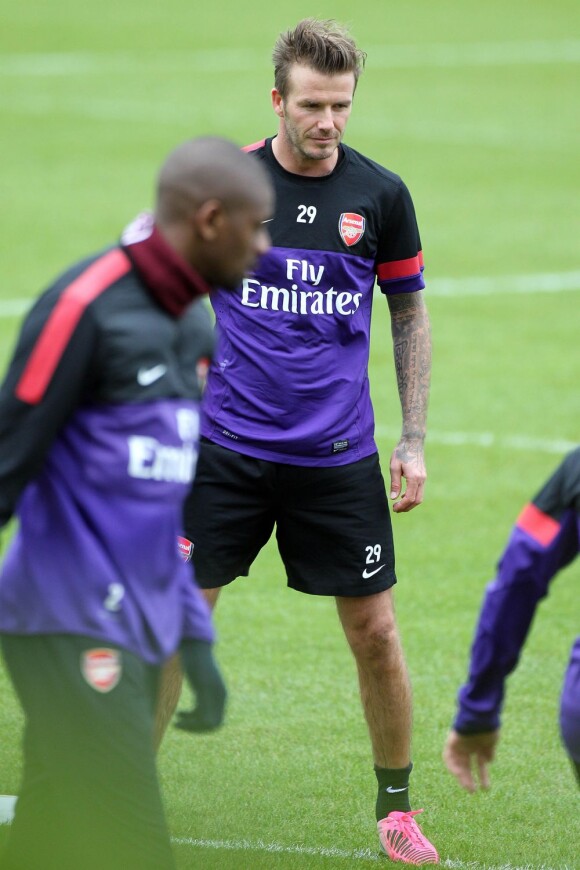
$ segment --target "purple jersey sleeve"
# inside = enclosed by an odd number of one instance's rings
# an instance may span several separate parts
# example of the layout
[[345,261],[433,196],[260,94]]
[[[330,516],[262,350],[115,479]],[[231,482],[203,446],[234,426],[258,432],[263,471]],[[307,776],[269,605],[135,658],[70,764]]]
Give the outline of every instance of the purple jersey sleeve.
[[534,499],[522,511],[512,531],[506,548],[500,560],[496,577],[486,590],[472,645],[468,679],[458,692],[458,710],[454,724],[455,730],[465,734],[494,730],[499,727],[506,678],[516,667],[538,604],[547,594],[551,581],[557,573],[573,560],[578,553],[580,534],[580,449],[568,456]]
[[216,639],[212,622],[211,611],[201,591],[190,575],[184,581],[182,588],[184,621],[182,635],[182,640],[198,640],[212,642]]
[[[569,661],[566,671],[560,703],[560,728],[563,741],[570,756],[576,764],[580,764],[580,635],[575,640],[571,650]],[[578,770],[579,780],[580,782],[580,770]]]

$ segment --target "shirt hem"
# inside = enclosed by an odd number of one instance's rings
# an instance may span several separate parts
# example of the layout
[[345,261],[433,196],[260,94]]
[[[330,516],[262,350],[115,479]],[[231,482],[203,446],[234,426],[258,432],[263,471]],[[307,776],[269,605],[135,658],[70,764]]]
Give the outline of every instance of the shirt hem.
[[223,437],[214,427],[202,428],[202,436],[215,444],[240,454],[249,456],[256,459],[290,465],[309,467],[331,467],[351,464],[379,452],[374,439],[370,443],[363,447],[358,446],[343,452],[321,456],[290,454],[279,451],[268,450],[255,445]]

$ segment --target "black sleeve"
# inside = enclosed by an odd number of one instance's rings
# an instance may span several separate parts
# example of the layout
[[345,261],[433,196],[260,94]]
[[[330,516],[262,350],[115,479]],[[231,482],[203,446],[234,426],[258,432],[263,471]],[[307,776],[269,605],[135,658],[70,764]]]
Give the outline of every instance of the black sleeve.
[[545,513],[557,519],[569,509],[573,509],[580,514],[580,446],[567,454],[560,466],[533,499],[534,504]]
[[[58,303],[60,296],[49,291],[38,300],[24,321],[0,391],[0,527],[4,526],[12,516],[19,497],[26,484],[39,472],[48,451],[57,434],[86,391],[90,377],[90,366],[96,339],[96,330],[89,308],[82,316],[71,333],[41,395],[31,400],[24,400],[19,397],[25,374],[30,372],[31,360],[42,336],[48,326],[52,312]],[[42,357],[36,354],[34,363],[39,373],[50,371]]]
[[422,278],[423,264],[422,246],[413,201],[405,184],[399,179],[398,187],[388,215],[383,225],[377,256],[376,270],[378,283],[382,291],[388,295],[421,289],[425,286]]

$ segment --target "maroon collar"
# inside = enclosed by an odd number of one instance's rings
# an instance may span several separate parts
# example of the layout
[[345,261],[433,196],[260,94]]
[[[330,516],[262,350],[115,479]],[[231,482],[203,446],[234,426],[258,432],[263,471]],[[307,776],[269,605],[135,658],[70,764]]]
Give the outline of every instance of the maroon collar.
[[142,213],[123,232],[120,243],[141,278],[158,303],[172,315],[176,317],[180,316],[193,299],[209,293],[211,288],[198,272],[194,269],[168,244],[155,224],[151,213]]

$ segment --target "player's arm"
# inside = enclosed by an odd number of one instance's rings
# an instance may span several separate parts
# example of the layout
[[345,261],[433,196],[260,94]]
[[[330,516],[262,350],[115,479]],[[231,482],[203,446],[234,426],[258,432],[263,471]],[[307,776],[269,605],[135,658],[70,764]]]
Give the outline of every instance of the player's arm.
[[499,563],[496,577],[487,587],[476,628],[471,651],[468,680],[458,693],[458,712],[454,724],[457,731],[465,734],[494,730],[499,727],[505,680],[515,668],[532,623],[539,602],[546,596],[551,581],[578,553],[577,512],[571,507],[561,503],[558,508],[554,505],[553,514],[547,513],[538,505],[543,504],[542,493],[548,489],[549,483],[540,494],[521,511]]
[[187,680],[195,699],[195,706],[190,711],[180,711],[177,716],[176,727],[189,732],[204,732],[214,730],[222,724],[224,718],[227,695],[226,687],[214,656],[213,646],[211,642],[189,638],[183,641],[180,648],[181,661]]
[[[393,507],[395,512],[407,512],[422,502],[426,477],[424,447],[431,372],[431,342],[429,317],[422,292],[418,291],[394,294],[387,296],[390,312],[396,377],[402,412],[402,435],[390,459],[391,487],[391,498],[398,498]],[[405,492],[401,494],[401,483],[403,476],[406,480]]]
[[458,692],[458,708],[453,727],[448,736],[443,753],[444,762],[463,787],[470,791],[476,788],[472,770],[473,762],[477,762],[482,788],[490,785],[486,765],[492,761],[500,732],[500,716],[503,703],[506,678],[516,667],[538,605],[547,592],[551,581],[578,553],[577,515],[568,496],[563,501],[564,485],[570,482],[569,456],[532,502],[521,512],[499,563],[495,580],[487,587],[480,613],[471,650],[468,679]]
[[57,433],[77,403],[86,383],[94,339],[94,330],[89,317],[83,317],[69,337],[58,362],[48,377],[47,360],[38,349],[53,307],[49,299],[44,297],[38,301],[24,321],[15,349],[0,390],[0,527],[4,526],[13,515],[16,503],[25,486],[39,471],[46,455]]
[[[180,648],[181,663],[186,679],[194,697],[194,705],[192,709],[178,712],[175,724],[177,728],[191,732],[203,732],[213,730],[221,725],[224,719],[227,695],[225,683],[215,659],[214,648],[215,635],[210,608],[201,591],[191,576],[184,575],[182,590],[184,621],[182,642]],[[189,557],[184,550],[180,549],[183,560],[189,562]],[[167,710],[166,722],[170,717]]]
[[[426,477],[424,446],[431,371],[431,342],[429,318],[422,292],[425,285],[423,278],[423,254],[413,201],[405,184],[398,178],[396,191],[385,204],[385,217],[377,253],[377,281],[389,304],[396,376],[402,411],[402,434],[390,460],[391,498],[397,499],[393,509],[398,513],[409,511],[422,502]],[[405,493],[401,492],[403,476],[406,480]]]

